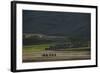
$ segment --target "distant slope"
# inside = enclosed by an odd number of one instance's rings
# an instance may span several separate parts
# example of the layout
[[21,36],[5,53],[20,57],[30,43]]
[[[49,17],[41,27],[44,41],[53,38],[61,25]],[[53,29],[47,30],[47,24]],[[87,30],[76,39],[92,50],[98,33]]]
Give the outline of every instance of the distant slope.
[[35,11],[27,10],[23,10],[23,33],[36,33],[50,35],[61,35],[66,36],[64,35],[69,36],[80,36],[85,38],[89,38],[90,36],[90,26],[91,28],[90,23],[91,25],[90,20],[90,14],[88,13],[79,13],[63,12],[58,12],[42,11]]

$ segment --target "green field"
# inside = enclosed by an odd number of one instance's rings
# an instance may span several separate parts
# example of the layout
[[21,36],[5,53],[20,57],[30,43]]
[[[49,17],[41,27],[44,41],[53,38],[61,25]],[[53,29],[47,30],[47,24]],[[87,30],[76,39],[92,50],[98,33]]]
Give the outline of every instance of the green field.
[[52,44],[42,44],[38,45],[35,45],[23,46],[23,51],[31,52],[34,51],[42,51],[46,48],[47,48]]
[[[34,51],[42,51],[46,49],[44,48],[47,48],[51,45],[53,44],[41,44],[39,45],[33,45],[23,46],[23,51],[31,52]],[[66,48],[66,50],[83,50],[81,49],[85,50],[89,50],[91,48],[89,47],[81,47],[79,48]]]
[[40,45],[35,45],[23,46],[23,62],[31,62],[46,61],[50,61],[59,60],[57,61],[62,60],[79,60],[83,59],[81,60],[86,59],[90,59],[90,47],[86,47],[72,48],[66,48],[66,50],[62,51],[52,51],[52,53],[57,53],[55,54],[59,53],[58,56],[60,54],[65,56],[60,57],[62,56],[50,57],[45,57],[41,56],[43,52],[44,53],[48,51],[45,51],[45,48],[47,48],[51,45],[53,44],[42,44]]

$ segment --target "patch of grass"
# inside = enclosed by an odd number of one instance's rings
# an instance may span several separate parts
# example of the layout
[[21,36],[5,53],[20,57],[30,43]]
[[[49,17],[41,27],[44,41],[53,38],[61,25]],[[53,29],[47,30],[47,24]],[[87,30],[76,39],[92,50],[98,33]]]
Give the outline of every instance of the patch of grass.
[[[51,45],[53,44],[41,44],[39,45],[35,45],[23,46],[23,51],[26,52],[38,51],[42,51],[46,49],[44,48],[47,48]],[[66,51],[81,51],[88,50],[86,51],[90,50],[90,47],[81,47],[77,48],[66,48]]]
[[26,51],[42,51],[46,48],[47,48],[52,44],[42,44],[38,45],[33,45],[27,46],[23,46],[23,50]]
[[90,47],[81,47],[77,48],[67,48],[66,51],[90,51],[91,50]]

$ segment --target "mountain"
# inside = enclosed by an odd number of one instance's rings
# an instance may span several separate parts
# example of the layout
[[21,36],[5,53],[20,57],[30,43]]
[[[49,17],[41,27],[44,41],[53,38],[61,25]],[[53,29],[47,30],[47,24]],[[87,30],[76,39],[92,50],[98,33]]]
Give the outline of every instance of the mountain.
[[81,36],[87,38],[89,38],[91,34],[90,35],[91,30],[90,32],[91,22],[90,24],[91,20],[90,21],[91,17],[89,13],[83,13],[67,12],[61,12],[45,11],[39,11],[27,10],[23,10],[23,33],[36,33],[41,34],[52,35],[56,35],[71,36]]

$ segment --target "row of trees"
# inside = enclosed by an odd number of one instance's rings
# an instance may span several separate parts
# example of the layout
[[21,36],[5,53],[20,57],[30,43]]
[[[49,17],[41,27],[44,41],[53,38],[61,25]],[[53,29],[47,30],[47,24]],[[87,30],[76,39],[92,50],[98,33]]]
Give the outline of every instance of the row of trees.
[[54,41],[46,39],[45,38],[41,38],[37,36],[32,36],[27,38],[23,37],[23,45],[29,45],[40,44],[49,43]]
[[90,44],[89,40],[84,39],[80,37],[65,37],[65,39],[60,40],[62,39],[58,40],[55,38],[56,39],[52,39],[42,38],[44,37],[40,38],[39,36],[34,36],[28,37],[26,38],[23,34],[23,45],[28,45],[41,44],[45,44],[55,42],[62,42],[63,41],[67,43],[68,42],[69,42],[75,45],[76,44],[77,45],[84,46],[88,46]]

